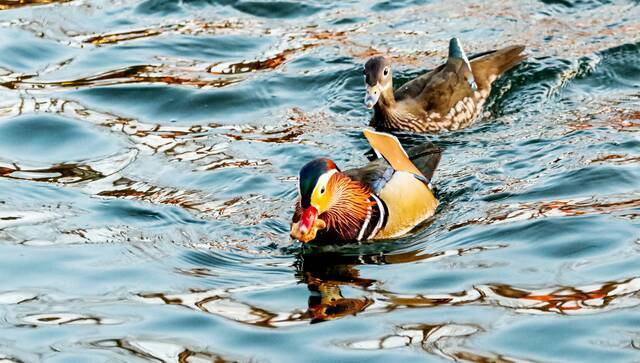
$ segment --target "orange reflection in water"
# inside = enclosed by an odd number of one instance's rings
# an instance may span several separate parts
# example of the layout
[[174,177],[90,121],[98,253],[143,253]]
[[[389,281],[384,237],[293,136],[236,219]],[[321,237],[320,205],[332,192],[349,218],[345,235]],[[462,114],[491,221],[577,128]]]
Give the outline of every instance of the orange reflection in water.
[[632,132],[640,130],[640,110],[634,110],[609,108],[608,111],[594,120],[581,120],[569,123],[568,127],[574,130],[581,130],[590,129],[596,127],[608,127],[620,132]]
[[57,3],[64,3],[72,0],[0,0],[0,10],[5,10],[18,8],[27,6],[42,5]]
[[[0,177],[81,187],[93,195],[105,198],[128,199],[160,204],[177,205],[203,218],[232,218],[240,210],[258,207],[264,211],[262,216],[269,219],[273,213],[268,205],[274,201],[259,195],[247,195],[220,200],[209,191],[194,189],[183,189],[155,185],[151,182],[135,180],[121,175],[120,171],[135,161],[139,154],[162,154],[171,162],[179,162],[191,165],[198,171],[207,171],[228,168],[257,168],[269,165],[264,159],[251,160],[234,157],[226,139],[248,142],[275,143],[300,142],[297,138],[304,134],[309,116],[299,109],[291,110],[287,120],[281,125],[256,126],[252,125],[223,125],[214,123],[188,126],[150,124],[108,112],[96,110],[77,102],[58,99],[21,98],[21,103],[8,109],[7,115],[44,112],[58,114],[64,117],[85,121],[126,137],[134,144],[127,152],[94,160],[75,163],[62,163],[46,166],[23,165],[0,161]],[[259,223],[260,220],[242,218],[238,223]]]
[[144,65],[134,65],[119,69],[112,70],[95,75],[70,80],[52,81],[41,81],[35,80],[31,77],[20,77],[0,83],[1,86],[11,89],[29,89],[36,90],[40,89],[71,88],[105,86],[140,83],[154,83],[183,85],[192,86],[200,88],[206,87],[217,88],[224,87],[240,81],[238,78],[205,78],[203,73],[201,77],[197,74],[203,72],[202,70],[192,69],[170,65]]
[[524,312],[545,312],[567,314],[593,313],[603,309],[630,306],[634,306],[640,303],[636,295],[640,290],[640,278],[631,278],[620,281],[614,281],[592,286],[578,287],[566,286],[550,289],[533,290],[529,291],[506,285],[488,285],[481,288],[489,301],[494,301],[499,305],[517,309]]
[[351,298],[342,296],[341,286],[351,286],[365,290],[376,282],[375,280],[360,278],[358,269],[353,265],[331,264],[329,255],[327,264],[323,264],[322,258],[315,259],[309,256],[302,256],[298,259],[297,268],[300,281],[306,284],[310,293],[307,312],[312,322],[317,322],[336,319],[351,315],[355,315],[372,305],[374,300],[367,296]]
[[[294,325],[308,320],[308,316],[303,312],[299,311],[285,312],[271,311],[246,302],[241,301],[233,297],[233,294],[238,292],[247,291],[247,289],[239,288],[227,288],[229,289],[201,290],[193,290],[189,292],[180,294],[156,293],[142,293],[138,295],[143,301],[151,303],[162,303],[170,305],[178,305],[223,317],[227,319],[254,326],[266,328],[274,328]],[[252,287],[251,292],[269,287],[274,287],[274,285]]]
[[[639,305],[640,277],[582,287],[562,287],[534,290],[529,290],[502,284],[480,285],[468,290],[444,293],[399,294],[385,289],[379,281],[362,278],[354,265],[330,265],[325,271],[312,267],[304,268],[304,261],[297,269],[297,275],[301,282],[307,285],[310,295],[306,311],[294,310],[289,312],[281,311],[271,311],[253,304],[246,303],[234,297],[236,293],[265,290],[287,286],[289,282],[216,290],[195,290],[182,294],[144,293],[139,296],[149,302],[179,305],[224,317],[239,322],[264,327],[274,328],[307,322],[312,323],[337,319],[364,313],[379,314],[405,308],[430,308],[442,306],[459,306],[471,304],[500,306],[521,313],[551,313],[564,315],[594,313],[605,310]],[[350,297],[343,294],[341,287],[351,287],[360,292],[361,296]]]
[[284,64],[287,59],[293,54],[304,51],[317,45],[314,44],[307,44],[297,48],[287,49],[262,60],[246,61],[231,63],[216,63],[207,67],[207,72],[217,75],[223,75],[249,73],[258,71],[275,69]]
[[[287,281],[251,286],[209,290],[193,289],[184,293],[146,292],[138,294],[145,302],[178,305],[216,315],[235,321],[260,327],[275,328],[304,323],[313,323],[353,316],[364,312],[375,313],[385,313],[399,308],[462,304],[477,301],[481,294],[477,291],[448,294],[401,295],[385,290],[379,281],[361,277],[357,266],[361,264],[381,264],[415,262],[430,259],[434,260],[453,256],[479,252],[500,247],[490,246],[446,251],[430,254],[419,251],[413,251],[391,255],[382,254],[345,256],[338,254],[313,254],[299,255],[296,262],[296,275],[297,281],[305,284],[310,292],[306,310],[295,309],[291,311],[274,311],[240,300],[234,296],[243,292],[269,290],[290,285],[292,281]],[[361,296],[350,297],[343,294],[342,287],[351,287],[360,292]],[[181,271],[194,276],[208,276],[212,274],[199,271],[195,274],[190,271]]]

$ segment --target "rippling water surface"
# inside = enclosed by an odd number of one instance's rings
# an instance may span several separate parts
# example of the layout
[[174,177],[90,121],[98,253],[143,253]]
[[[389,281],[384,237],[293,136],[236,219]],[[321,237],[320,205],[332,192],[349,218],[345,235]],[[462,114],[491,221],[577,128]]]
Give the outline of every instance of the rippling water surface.
[[[640,358],[640,6],[637,1],[494,1],[477,3],[458,1],[271,2],[221,0],[73,1],[0,1],[0,360],[12,362],[51,361],[440,361],[634,361]],[[364,164],[368,147],[360,133],[370,115],[363,105],[362,63],[373,54],[386,54],[394,60],[398,85],[443,61],[449,37],[458,35],[470,54],[510,44],[526,43],[530,58],[497,82],[483,119],[465,131],[431,136],[402,135],[407,144],[430,139],[445,150],[434,181],[441,204],[435,217],[408,237],[384,243],[302,249],[287,237],[299,168],[313,156],[330,156],[345,168]]]

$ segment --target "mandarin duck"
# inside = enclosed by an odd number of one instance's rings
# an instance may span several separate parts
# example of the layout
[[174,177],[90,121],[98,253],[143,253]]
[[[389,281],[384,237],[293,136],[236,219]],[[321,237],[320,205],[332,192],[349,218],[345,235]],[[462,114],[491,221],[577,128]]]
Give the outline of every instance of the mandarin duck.
[[468,126],[481,114],[482,108],[490,93],[492,83],[501,75],[522,61],[526,56],[522,53],[526,47],[519,45],[510,46],[502,49],[489,51],[467,58],[457,38],[452,38],[449,45],[448,60],[442,65],[408,82],[394,92],[391,67],[389,60],[381,55],[371,58],[365,63],[364,72],[366,87],[365,106],[375,109],[369,125],[379,130],[390,131],[437,132],[444,130],[457,130]]
[[360,168],[343,171],[330,159],[321,158],[310,161],[301,168],[299,175],[299,195],[291,227],[291,236],[303,243],[312,242],[325,243],[394,238],[407,233],[420,223],[434,214],[438,203],[433,193],[430,181],[439,162],[441,154],[440,150],[429,143],[411,148],[407,154],[396,137],[385,133],[365,130],[364,135],[379,158]]

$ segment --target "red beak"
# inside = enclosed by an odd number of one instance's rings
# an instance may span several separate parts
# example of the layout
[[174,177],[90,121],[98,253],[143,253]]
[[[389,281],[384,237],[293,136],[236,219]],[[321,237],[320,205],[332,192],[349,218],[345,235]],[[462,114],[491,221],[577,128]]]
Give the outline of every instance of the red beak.
[[303,235],[310,231],[316,219],[317,215],[317,210],[314,206],[310,206],[303,210],[299,223],[299,230]]

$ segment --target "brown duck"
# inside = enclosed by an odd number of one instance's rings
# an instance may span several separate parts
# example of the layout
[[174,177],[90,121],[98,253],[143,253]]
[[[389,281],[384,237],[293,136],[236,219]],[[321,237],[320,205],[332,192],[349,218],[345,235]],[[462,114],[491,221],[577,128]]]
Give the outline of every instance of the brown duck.
[[481,113],[482,107],[490,93],[492,84],[499,76],[519,63],[526,57],[523,53],[525,46],[516,45],[475,55],[470,61],[466,56],[457,38],[451,38],[447,62],[433,70],[416,78],[394,91],[393,87],[391,66],[389,60],[381,56],[373,57],[366,62],[364,69],[366,88],[365,105],[375,110],[370,125],[379,130],[392,131],[437,132],[444,130],[456,130],[469,126]]
[[399,237],[413,229],[416,225],[433,215],[438,203],[431,189],[430,180],[440,159],[440,150],[429,143],[410,149],[408,153],[404,151],[397,138],[389,134],[365,130],[365,136],[376,153],[380,158],[361,168],[341,171],[332,160],[321,158],[313,160],[303,166],[299,176],[299,196],[291,227],[291,236],[304,243],[311,241],[325,243]]

